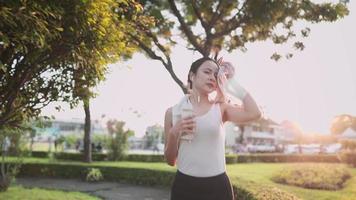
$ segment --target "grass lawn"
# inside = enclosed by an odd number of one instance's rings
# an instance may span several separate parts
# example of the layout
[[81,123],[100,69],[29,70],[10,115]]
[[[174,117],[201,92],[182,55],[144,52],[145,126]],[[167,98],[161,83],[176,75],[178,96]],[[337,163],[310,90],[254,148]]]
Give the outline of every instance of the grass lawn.
[[39,188],[27,189],[22,187],[16,186],[12,186],[5,192],[0,193],[0,200],[25,200],[23,199],[30,200],[83,200],[98,200],[101,198],[94,197],[83,193],[77,192],[68,192],[52,190],[38,189]]
[[335,191],[330,191],[310,189],[306,189],[298,187],[279,184],[272,181],[270,179],[272,175],[280,170],[285,166],[291,165],[287,163],[243,163],[241,164],[237,164],[227,165],[227,171],[233,182],[244,181],[248,181],[275,186],[281,189],[289,192],[303,199],[308,200],[356,200],[356,168],[350,168],[353,177],[347,181],[345,186],[343,189]]
[[[270,179],[273,175],[284,167],[295,163],[242,163],[238,164],[231,164],[227,165],[227,172],[233,183],[239,183],[248,184],[248,182],[254,182],[254,183],[270,185],[291,193],[305,200],[356,200],[356,168],[349,168],[351,172],[352,176],[346,183],[344,188],[340,190],[334,191],[307,189],[275,183]],[[175,172],[176,168],[163,163],[132,162],[95,162],[88,164],[80,162],[62,161],[50,161],[49,159],[35,158],[25,158],[23,162],[38,163],[46,163],[57,162],[61,164],[68,164],[96,166],[106,166],[132,168],[142,168],[154,170],[167,171]],[[343,164],[334,164],[338,166]]]

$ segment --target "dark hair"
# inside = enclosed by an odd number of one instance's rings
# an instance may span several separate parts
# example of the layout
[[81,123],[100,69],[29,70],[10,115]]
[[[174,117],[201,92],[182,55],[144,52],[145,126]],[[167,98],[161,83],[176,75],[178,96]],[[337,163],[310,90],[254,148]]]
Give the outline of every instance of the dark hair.
[[195,74],[197,73],[197,71],[202,64],[206,61],[212,61],[217,64],[217,62],[213,59],[209,57],[204,57],[200,58],[193,62],[188,73],[188,77],[189,89],[192,89],[192,82],[189,78],[189,77],[191,73],[191,72]]

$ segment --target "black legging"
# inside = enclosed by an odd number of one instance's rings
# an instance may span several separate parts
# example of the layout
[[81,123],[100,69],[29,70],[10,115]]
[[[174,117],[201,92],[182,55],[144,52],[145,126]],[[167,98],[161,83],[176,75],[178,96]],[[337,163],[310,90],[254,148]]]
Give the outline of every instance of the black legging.
[[219,175],[211,177],[195,177],[184,174],[179,171],[177,171],[172,187],[171,192],[171,200],[232,200],[234,199],[233,195],[233,191],[228,177],[225,172]]

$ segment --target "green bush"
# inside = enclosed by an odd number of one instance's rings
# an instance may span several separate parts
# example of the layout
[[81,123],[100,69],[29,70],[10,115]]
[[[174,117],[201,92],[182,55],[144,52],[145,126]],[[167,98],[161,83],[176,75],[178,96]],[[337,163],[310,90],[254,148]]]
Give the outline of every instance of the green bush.
[[91,168],[96,168],[100,170],[105,180],[110,181],[115,181],[124,182],[142,185],[161,185],[166,186],[170,185],[172,181],[174,176],[174,172],[148,169],[136,168],[115,167],[105,166],[98,166],[87,164],[71,164],[49,163],[44,164],[42,163],[27,163],[22,165],[19,172],[19,176],[42,177],[70,178],[77,178],[85,180],[90,167]]
[[[226,157],[226,163],[229,164],[239,163],[258,162],[319,162],[336,163],[340,162],[341,156],[333,154],[310,155],[296,154],[291,155],[279,154],[253,154],[235,155],[228,154]],[[121,157],[121,161],[126,161],[149,162],[165,162],[164,155],[154,154],[129,154]],[[82,153],[77,153],[57,152],[55,154],[55,158],[58,159],[78,161],[82,161]],[[101,161],[108,160],[108,155],[103,153],[93,153],[92,156],[94,161]],[[32,157],[48,157],[48,153],[39,151],[32,154]]]
[[343,166],[336,166],[333,164],[318,164],[312,163],[314,164],[295,164],[287,167],[282,170],[274,175],[271,179],[275,182],[285,184],[293,185],[305,188],[316,189],[333,190],[337,190],[342,188],[345,181],[351,177],[351,175],[347,168]]
[[[137,168],[123,167],[101,166],[83,163],[79,164],[70,164],[66,163],[64,164],[58,163],[26,163],[22,165],[19,174],[20,176],[43,177],[77,178],[81,179],[85,179],[91,167],[100,170],[105,181],[115,181],[143,185],[158,185],[168,187],[170,187],[175,177],[175,172],[171,171]],[[298,200],[295,196],[291,194],[273,187],[263,185],[256,183],[245,182],[240,180],[232,181],[235,195],[235,198],[239,200],[253,200],[280,199],[282,195],[284,200]]]
[[139,154],[130,154],[126,156],[124,160],[126,161],[130,161],[147,162],[165,162],[165,160],[164,155],[150,154],[151,155]]
[[100,170],[101,169],[95,168],[89,168],[86,176],[86,181],[91,182],[97,182],[103,180],[104,178]]
[[48,152],[46,151],[32,151],[30,155],[31,157],[44,158],[48,158]]
[[356,167],[356,140],[352,139],[345,139],[340,141],[342,145],[342,150],[339,154],[340,160],[345,163],[348,164],[353,167]]
[[[59,153],[55,153],[54,156],[56,159],[67,160],[78,161],[82,161],[83,159],[83,154],[81,153],[73,153],[61,152],[57,152]],[[92,153],[92,160],[95,161],[102,161],[107,160],[107,154],[101,153]]]
[[356,150],[356,140],[354,139],[343,139],[339,142],[342,144],[342,149],[347,150]]
[[226,162],[226,164],[233,164],[237,162],[237,156],[235,155],[227,155],[225,156]]
[[260,187],[257,191],[253,192],[256,199],[259,200],[273,200],[300,200],[300,198],[296,197],[296,196],[285,191],[283,191],[275,187],[265,186],[264,187]]
[[239,179],[235,179],[233,182],[233,187],[234,195],[236,200],[300,200],[299,198],[294,195],[287,192],[271,186],[259,184],[251,181],[247,181]]
[[348,164],[353,167],[356,167],[356,154],[355,150],[354,152],[349,151],[351,152],[344,151],[346,152],[341,152],[339,155],[340,159],[347,164]]
[[244,154],[240,155],[237,155],[237,163],[261,162],[325,162],[336,163],[340,162],[340,161],[337,155],[333,154],[319,154],[315,155],[301,154],[294,154],[290,155],[284,154]]

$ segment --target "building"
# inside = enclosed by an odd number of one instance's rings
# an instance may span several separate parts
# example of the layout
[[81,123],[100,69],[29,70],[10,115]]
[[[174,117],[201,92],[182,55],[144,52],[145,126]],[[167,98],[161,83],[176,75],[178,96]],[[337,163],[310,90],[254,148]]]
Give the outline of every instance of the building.
[[293,143],[295,139],[295,135],[292,130],[288,127],[277,123],[270,119],[266,118],[262,118],[246,123],[236,124],[230,123],[226,123],[225,127],[226,135],[226,146],[231,147],[236,151],[249,151],[253,152],[255,151],[259,151],[263,152],[268,151],[272,152],[277,150],[276,148],[277,146],[286,144]]
[[356,139],[356,131],[350,127],[346,129],[339,137],[339,139]]
[[[84,120],[76,119],[71,119],[69,120],[53,120],[51,123],[50,127],[44,128],[38,131],[42,133],[35,139],[39,140],[43,140],[48,141],[49,138],[55,138],[62,135],[64,136],[73,134],[77,134],[79,135],[84,134]],[[91,122],[92,134],[107,134],[107,130],[105,126],[104,126],[97,120],[92,120]]]

